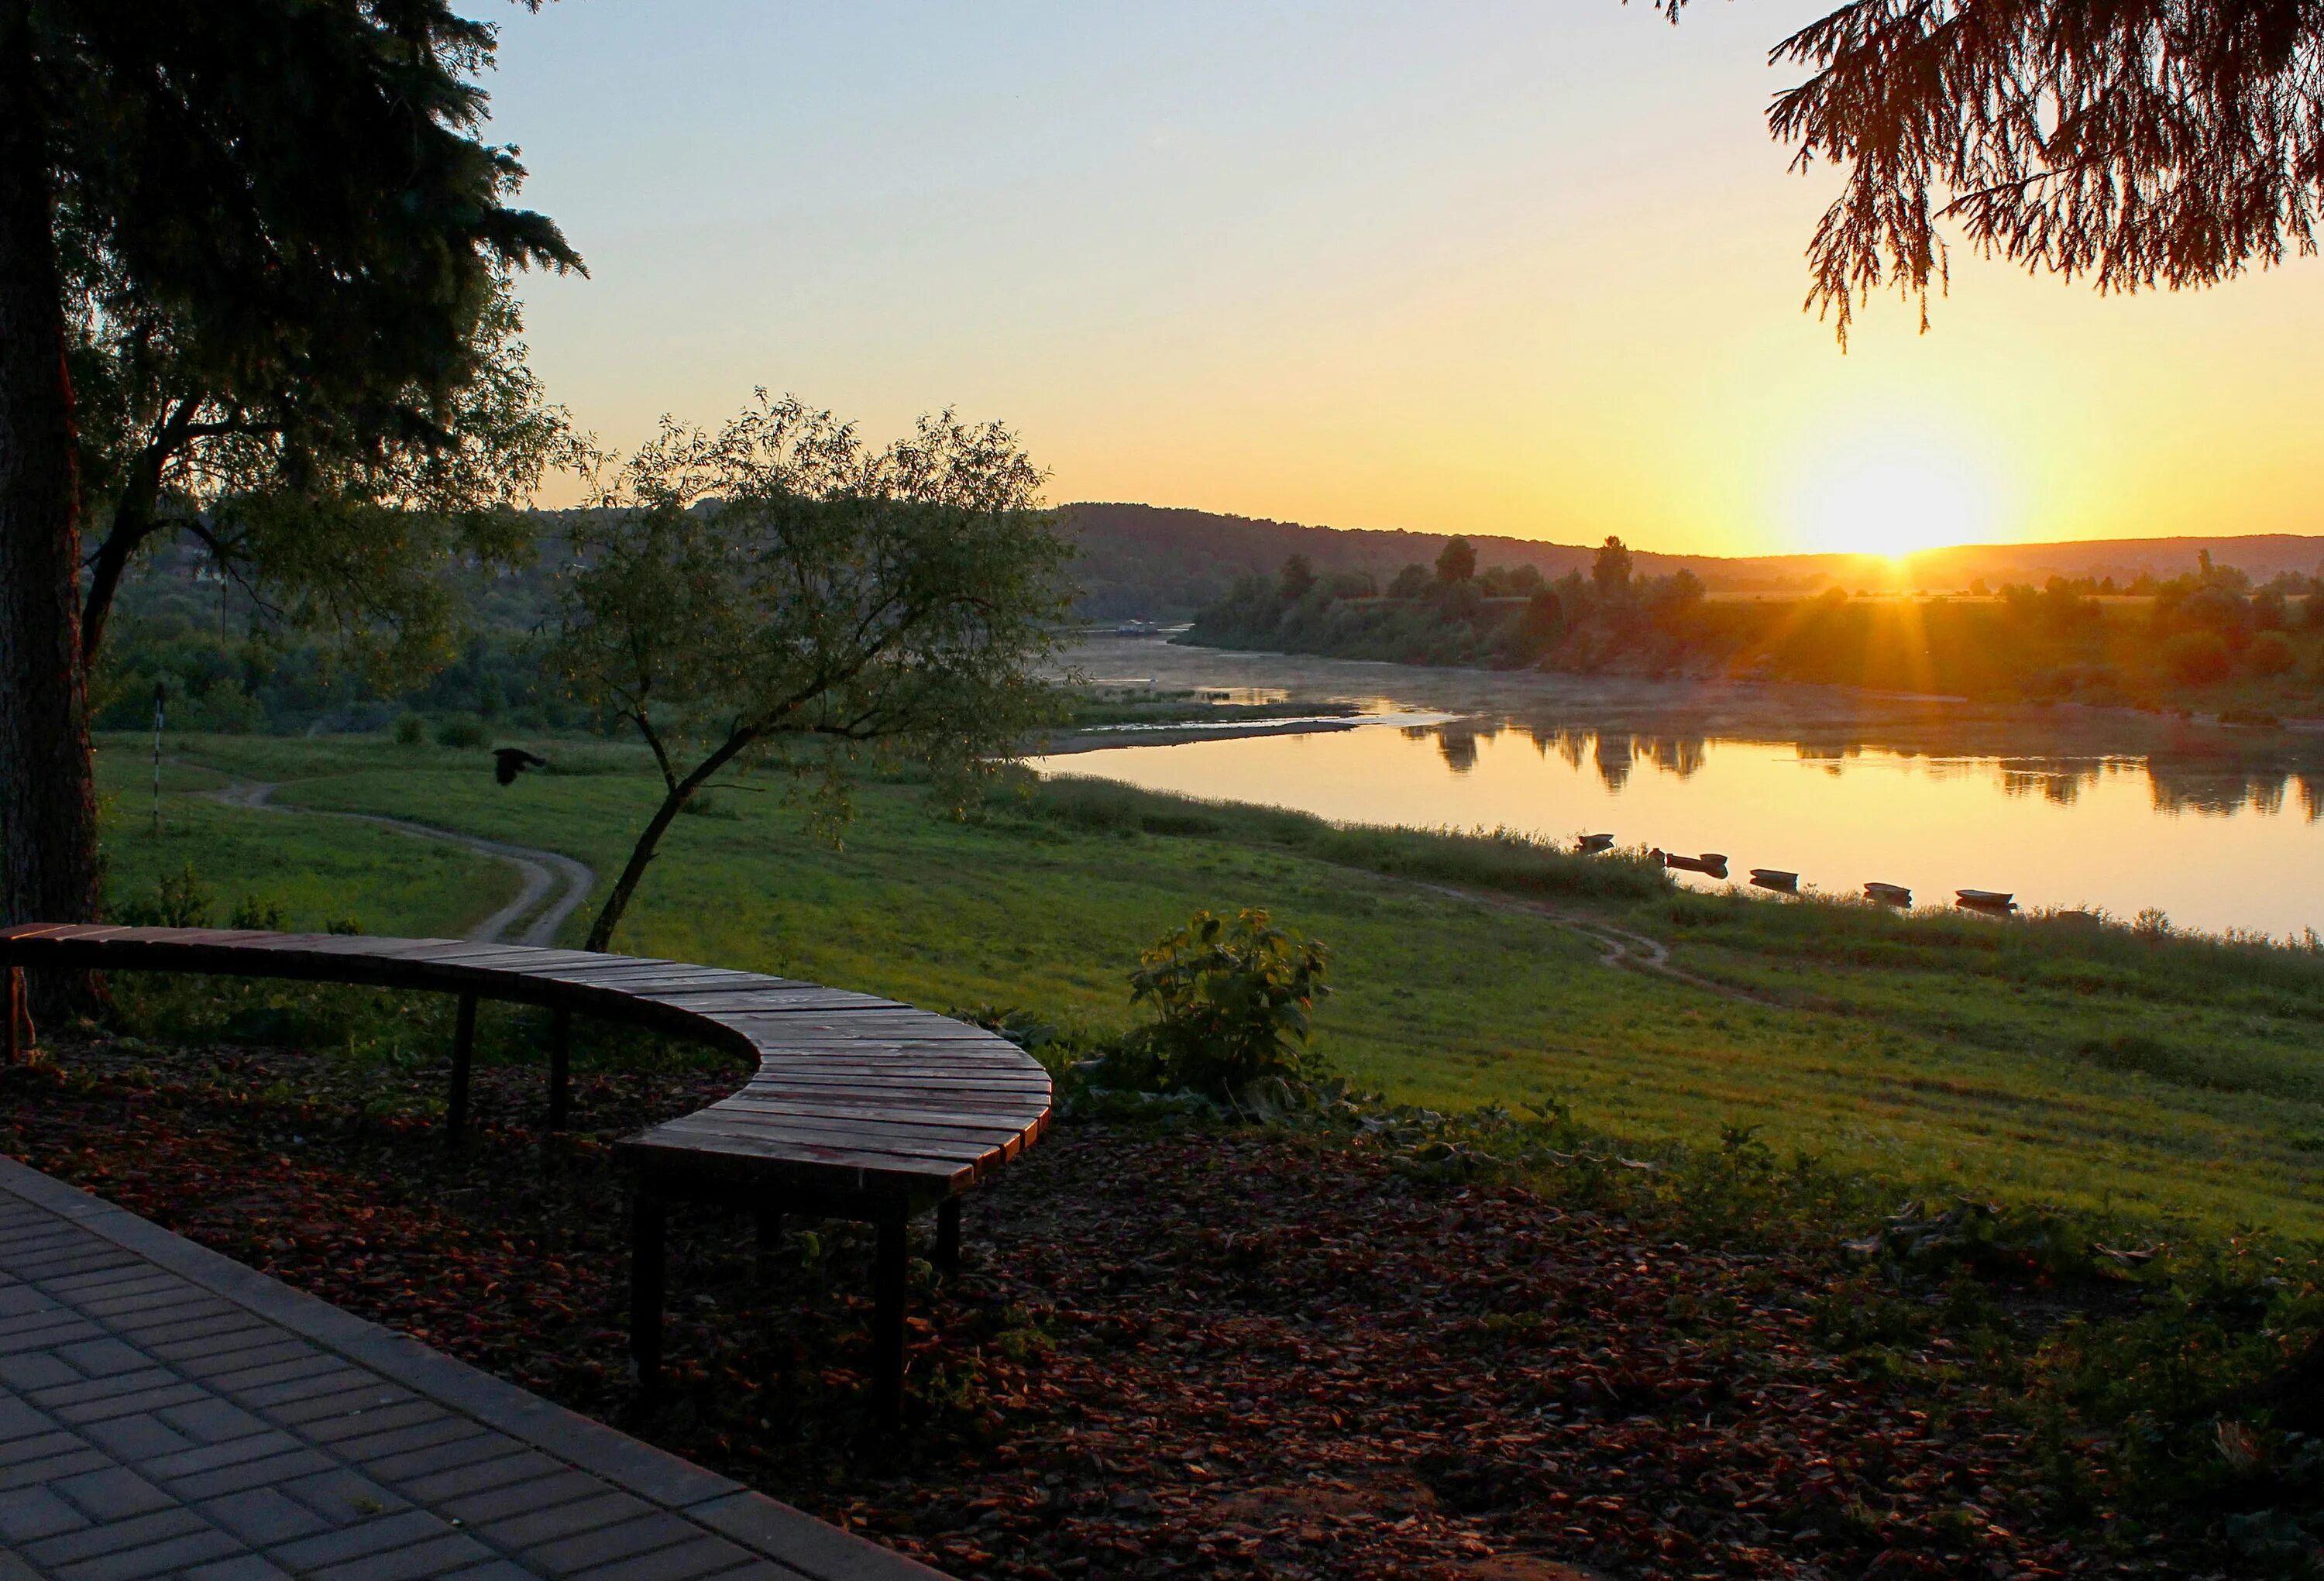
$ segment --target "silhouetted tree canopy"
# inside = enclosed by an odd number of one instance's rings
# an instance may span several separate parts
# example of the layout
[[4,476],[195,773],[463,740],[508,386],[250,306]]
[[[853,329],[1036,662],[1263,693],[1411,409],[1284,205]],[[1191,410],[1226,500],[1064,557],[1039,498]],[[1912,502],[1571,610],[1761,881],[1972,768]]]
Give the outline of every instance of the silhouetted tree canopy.
[[439,0],[210,0],[197,8],[161,0],[11,0],[0,5],[0,788],[9,806],[0,861],[8,918],[85,918],[98,903],[80,631],[82,492],[73,382],[74,342],[116,341],[118,354],[167,362],[170,394],[156,420],[198,427],[297,417],[276,436],[292,478],[305,458],[367,461],[444,427],[445,401],[474,374],[477,326],[506,268],[578,263],[552,223],[507,204],[522,173],[512,151],[481,140],[485,97],[472,79],[491,62],[494,32]]
[[1477,570],[1478,557],[1474,547],[1464,538],[1455,536],[1447,541],[1437,557],[1435,567],[1438,581],[1449,584],[1466,583],[1473,577]]
[[[1812,304],[1832,317],[1844,345],[1855,304],[1886,284],[1918,299],[1925,329],[1929,290],[1949,278],[1941,222],[1954,220],[1978,252],[2069,278],[2090,276],[2101,291],[2209,286],[2314,250],[2324,190],[2324,0],[1851,0],[1775,46],[1770,60],[1809,68],[1808,79],[1777,96],[1767,115],[1775,135],[1798,146],[1797,169],[1829,161],[1845,169],[1846,183],[1808,246]],[[1688,0],[1655,0],[1674,22]]]

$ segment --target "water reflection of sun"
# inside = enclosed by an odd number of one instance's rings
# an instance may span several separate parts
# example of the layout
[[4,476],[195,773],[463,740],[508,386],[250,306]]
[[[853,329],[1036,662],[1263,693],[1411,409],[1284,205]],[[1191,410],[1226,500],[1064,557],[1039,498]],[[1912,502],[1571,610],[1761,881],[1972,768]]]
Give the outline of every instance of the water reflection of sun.
[[1810,549],[1840,553],[1875,554],[1897,558],[1940,546],[1976,542],[1989,536],[1994,519],[1990,491],[1984,479],[1964,462],[1931,454],[1892,450],[1845,458],[1805,485],[1799,509],[1801,531]]

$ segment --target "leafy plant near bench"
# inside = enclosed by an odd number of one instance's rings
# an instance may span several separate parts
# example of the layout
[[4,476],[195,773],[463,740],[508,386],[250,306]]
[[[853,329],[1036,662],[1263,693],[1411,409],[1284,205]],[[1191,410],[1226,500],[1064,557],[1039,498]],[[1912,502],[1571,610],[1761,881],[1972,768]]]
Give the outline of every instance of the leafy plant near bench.
[[1120,1054],[1127,1074],[1143,1074],[1139,1086],[1191,1089],[1216,1097],[1231,1097],[1270,1078],[1305,1082],[1323,1075],[1324,1062],[1311,1042],[1314,1005],[1331,991],[1323,983],[1327,958],[1323,946],[1275,925],[1265,910],[1246,908],[1231,922],[1204,909],[1143,952],[1130,980],[1133,1004],[1151,1005],[1157,1019],[1126,1037]]

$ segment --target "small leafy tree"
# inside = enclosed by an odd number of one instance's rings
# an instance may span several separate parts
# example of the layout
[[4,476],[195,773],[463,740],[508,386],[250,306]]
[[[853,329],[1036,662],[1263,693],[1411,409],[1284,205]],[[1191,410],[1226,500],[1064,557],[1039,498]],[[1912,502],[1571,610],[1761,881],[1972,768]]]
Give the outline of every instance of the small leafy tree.
[[1633,560],[1630,552],[1618,537],[1609,535],[1594,556],[1591,578],[1600,600],[1610,604],[1621,603],[1630,597]]
[[1159,1084],[1229,1097],[1269,1076],[1303,1080],[1322,1074],[1322,1060],[1310,1041],[1314,1004],[1331,991],[1323,981],[1328,961],[1323,945],[1274,926],[1265,909],[1243,909],[1232,924],[1204,909],[1143,952],[1131,979],[1133,1003],[1153,1005],[1157,1019],[1137,1034]]
[[1071,551],[1036,505],[1042,475],[1002,425],[964,425],[949,411],[922,418],[911,437],[870,451],[849,423],[761,391],[756,404],[715,434],[668,422],[573,523],[552,660],[577,694],[632,724],[651,750],[666,788],[587,937],[588,949],[605,949],[672,821],[718,773],[763,763],[822,773],[825,814],[844,817],[850,775],[866,749],[915,756],[953,777],[970,775],[1015,749],[1027,731],[1050,715],[1053,692],[1043,676],[1073,591],[1066,568]]
[[1474,547],[1463,538],[1456,536],[1447,541],[1434,564],[1438,582],[1450,585],[1464,583],[1471,579],[1477,572],[1478,557]]

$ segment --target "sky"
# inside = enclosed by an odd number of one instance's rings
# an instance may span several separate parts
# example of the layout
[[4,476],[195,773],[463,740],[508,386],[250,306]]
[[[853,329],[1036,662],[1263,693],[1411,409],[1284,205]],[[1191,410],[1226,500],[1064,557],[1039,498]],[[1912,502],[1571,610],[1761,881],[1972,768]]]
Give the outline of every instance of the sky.
[[877,439],[941,407],[1008,422],[1050,474],[1048,499],[1130,501],[1343,527],[1489,533],[1692,553],[1903,552],[1927,543],[2324,530],[2324,263],[2306,259],[2210,292],[2108,297],[1960,252],[1932,334],[1893,296],[1862,312],[1844,356],[1803,299],[1803,248],[1837,178],[1793,172],[1761,116],[1793,70],[1766,65],[1766,47],[1821,7],[1797,0],[1694,5],[1679,29],[1618,0],[1465,0],[1460,5],[1210,0],[907,4],[900,0],[563,0],[537,13],[469,0],[502,32],[488,137],[518,145],[530,174],[521,200],[556,217],[588,262],[589,278],[530,276],[521,285],[533,366],[581,424],[617,448],[646,438],[661,415],[715,425],[765,387],[857,419]]

